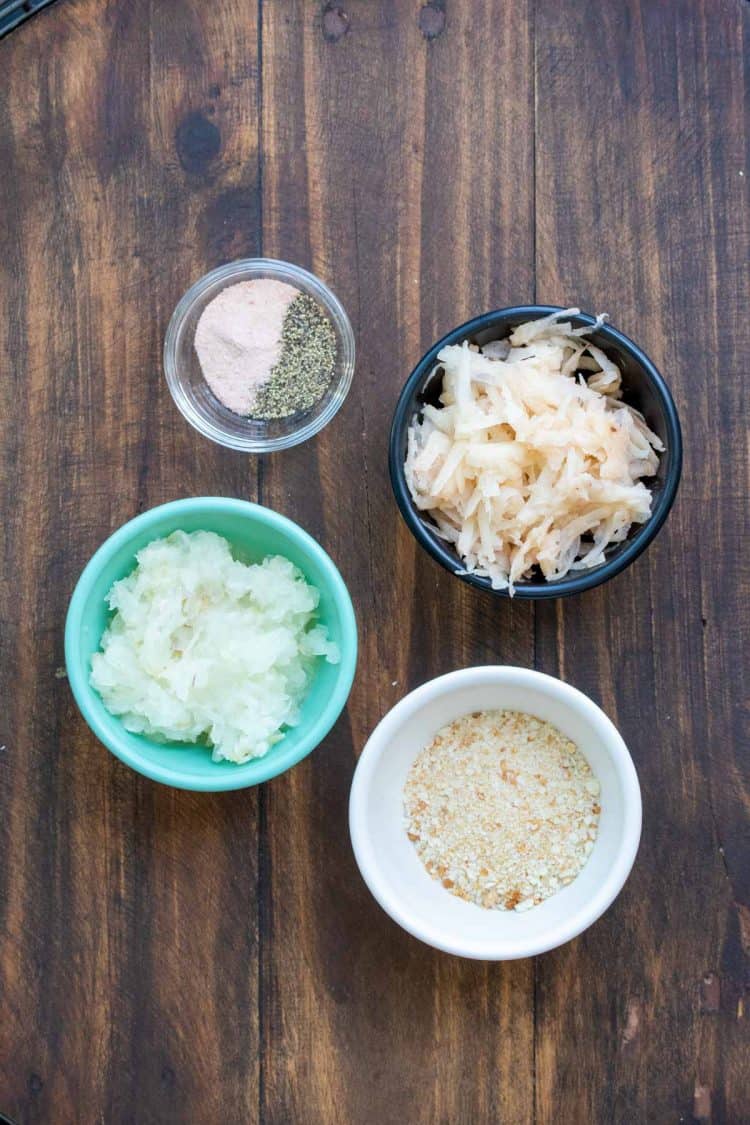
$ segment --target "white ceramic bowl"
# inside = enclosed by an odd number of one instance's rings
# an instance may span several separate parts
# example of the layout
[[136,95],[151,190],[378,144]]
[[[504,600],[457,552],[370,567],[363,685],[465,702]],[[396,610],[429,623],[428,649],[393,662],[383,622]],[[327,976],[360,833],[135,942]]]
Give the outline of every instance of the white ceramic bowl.
[[[457,671],[430,681],[403,698],[377,725],[359,759],[352,784],[349,810],[351,838],[357,863],[370,891],[388,914],[412,935],[443,951],[480,960],[510,960],[547,952],[578,935],[600,917],[619,893],[632,867],[638,847],[641,828],[641,796],[634,764],[620,734],[601,709],[577,689],[542,673],[514,667],[490,666]],[[452,895],[428,875],[405,833],[402,798],[403,786],[413,759],[444,724],[468,712],[491,709],[521,710],[552,723],[581,748],[601,786],[601,815],[595,847],[581,872],[569,886],[525,913],[485,910]]]

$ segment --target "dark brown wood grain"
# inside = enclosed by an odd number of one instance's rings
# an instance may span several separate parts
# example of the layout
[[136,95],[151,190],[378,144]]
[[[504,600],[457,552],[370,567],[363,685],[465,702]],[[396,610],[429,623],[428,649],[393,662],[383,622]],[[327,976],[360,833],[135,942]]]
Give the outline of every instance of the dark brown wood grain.
[[[703,1119],[737,1122],[749,1120],[747,970],[738,914],[748,890],[748,753],[740,727],[741,708],[747,704],[748,570],[739,557],[746,534],[747,406],[741,373],[750,347],[747,262],[750,245],[742,49],[750,12],[732,3],[577,5],[573,18],[558,3],[542,1],[536,16],[536,137],[537,292],[540,299],[609,311],[615,324],[641,342],[670,382],[684,423],[685,453],[684,484],[668,526],[646,555],[610,585],[567,604],[537,609],[537,666],[567,679],[594,697],[618,724],[636,762],[643,791],[644,828],[639,860],[621,897],[600,923],[575,943],[537,962],[537,1119],[656,1121]],[[567,1043],[578,1042],[574,1068]],[[709,979],[713,1002],[701,1001]]]
[[[347,713],[319,754],[266,788],[268,943],[262,948],[263,1119],[276,1122],[385,1121],[532,1120],[533,975],[530,963],[486,967],[453,959],[424,948],[382,915],[358,876],[348,840],[346,806],[355,759],[373,725],[407,689],[460,664],[532,661],[533,631],[530,607],[477,598],[419,553],[396,513],[385,471],[388,430],[396,392],[429,342],[476,309],[510,302],[532,286],[533,230],[530,191],[519,192],[498,211],[487,185],[498,173],[532,178],[532,130],[530,25],[525,8],[489,3],[482,12],[455,9],[452,38],[425,39],[413,4],[374,5],[364,0],[347,5],[348,31],[333,42],[310,4],[263,5],[263,252],[308,264],[335,287],[353,317],[360,357],[354,387],[341,413],[319,439],[314,462],[305,446],[271,460],[264,475],[263,501],[299,520],[328,546],[350,586],[360,621],[360,670]],[[478,67],[473,42],[495,42]]]
[[0,172],[4,213],[0,223],[3,567],[0,575],[2,670],[0,860],[0,1107],[20,1122],[85,1122],[253,1120],[257,1112],[258,1055],[257,792],[207,797],[170,790],[140,779],[105,752],[84,726],[57,671],[63,663],[62,630],[67,599],[84,563],[102,538],[137,511],[186,494],[255,495],[256,465],[198,440],[174,410],[161,373],[160,344],[175,302],[190,282],[227,257],[259,250],[256,24],[254,10],[197,3],[58,3],[0,43],[3,73]]
[[[637,0],[601,5],[590,0],[315,2],[308,0],[60,0],[0,43],[0,551],[0,1108],[22,1125],[159,1123],[546,1123],[610,1125],[749,1121],[750,843],[746,728],[748,635],[746,373],[750,344],[747,49],[749,6],[736,0]],[[479,310],[536,299],[602,310],[645,347],[672,385],[685,429],[686,469],[675,512],[649,552],[610,585],[562,604],[507,603],[470,590],[430,563],[401,524],[386,479],[387,434],[396,395],[413,364],[436,337]],[[438,954],[400,931],[369,897],[351,856],[345,811],[355,760],[375,722],[410,688],[453,667],[500,662],[539,667],[583,688],[614,718],[632,751],[644,791],[644,836],[634,873],[612,910],[578,941],[534,961],[484,966]],[[335,558],[351,590],[360,624],[360,665],[348,708],[324,744],[300,766],[257,790],[214,796],[171,791],[138,777],[108,755],[79,718],[60,670],[66,602],[85,560],[114,527],[150,505],[191,493],[255,498],[301,522]],[[355,326],[358,354],[354,386],[338,417],[314,442],[260,461],[225,452],[194,434],[172,405],[161,372],[161,343],[174,303],[195,278],[220,262],[263,252],[315,269],[340,295]]]

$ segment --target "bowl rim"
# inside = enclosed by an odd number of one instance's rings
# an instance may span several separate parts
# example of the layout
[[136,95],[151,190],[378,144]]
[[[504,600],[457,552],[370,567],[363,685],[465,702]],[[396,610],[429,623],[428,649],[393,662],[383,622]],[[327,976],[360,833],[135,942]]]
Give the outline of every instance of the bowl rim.
[[[77,582],[69,603],[64,630],[64,645],[66,669],[71,691],[82,716],[92,731],[108,750],[139,774],[172,787],[207,792],[217,792],[248,788],[281,774],[309,755],[325,738],[345,707],[356,671],[358,648],[356,619],[349,591],[337,567],[324,549],[310,534],[289,518],[259,504],[237,499],[204,496],[171,501],[149,509],[126,522],[105,539],[86,564]],[[314,558],[324,572],[341,618],[341,659],[333,691],[322,711],[293,748],[260,758],[206,775],[179,766],[167,767],[148,761],[147,753],[133,752],[117,717],[108,715],[108,721],[101,721],[90,705],[96,694],[89,682],[80,655],[79,639],[84,611],[98,575],[114,554],[129,543],[133,535],[157,525],[166,517],[203,510],[230,513],[275,527]]]
[[[561,580],[546,582],[517,582],[514,589],[514,599],[548,599],[574,595],[596,587],[619,574],[640,556],[653,540],[663,525],[675,500],[682,469],[683,447],[681,428],[675,403],[665,380],[649,357],[628,337],[607,322],[597,326],[597,335],[629,352],[642,367],[659,400],[665,416],[669,462],[663,486],[657,494],[651,516],[612,558],[597,566]],[[565,311],[562,305],[521,305],[493,310],[479,315],[448,332],[425,353],[413,369],[400,393],[393,416],[389,440],[389,471],[392,489],[402,517],[419,544],[445,569],[468,584],[500,597],[510,598],[508,590],[493,589],[489,578],[463,573],[459,557],[432,532],[414,507],[405,478],[401,452],[403,434],[414,414],[414,401],[437,360],[438,352],[445,346],[456,343],[501,321],[537,319],[555,312]],[[579,326],[596,326],[596,318],[584,312],[569,318]]]
[[[356,343],[351,323],[342,303],[330,287],[311,271],[285,260],[260,257],[233,260],[203,274],[186,291],[175,306],[165,334],[162,356],[165,376],[173,401],[185,419],[203,436],[227,448],[256,455],[291,448],[313,437],[331,421],[344,403],[352,384],[356,358]],[[216,283],[249,280],[255,277],[272,277],[290,284],[307,286],[328,313],[341,344],[342,372],[324,409],[306,424],[276,437],[262,438],[247,437],[224,430],[218,422],[211,422],[196,410],[184,389],[177,358],[177,344],[182,325],[195,303]]]
[[[358,759],[350,791],[349,812],[350,837],[357,865],[370,892],[385,912],[412,936],[444,952],[472,959],[490,961],[514,960],[547,952],[573,939],[594,923],[609,907],[622,889],[634,864],[640,841],[642,822],[642,798],[637,773],[632,758],[620,733],[602,709],[580,690],[546,673],[510,665],[487,665],[461,669],[442,675],[423,684],[405,696],[388,711],[371,733]],[[382,756],[395,733],[405,720],[436,697],[473,682],[530,685],[584,715],[598,730],[617,773],[623,799],[623,838],[606,878],[587,904],[565,921],[549,928],[537,938],[496,941],[479,939],[460,941],[446,939],[438,929],[424,921],[396,894],[383,876],[367,827],[367,804],[370,786]]]

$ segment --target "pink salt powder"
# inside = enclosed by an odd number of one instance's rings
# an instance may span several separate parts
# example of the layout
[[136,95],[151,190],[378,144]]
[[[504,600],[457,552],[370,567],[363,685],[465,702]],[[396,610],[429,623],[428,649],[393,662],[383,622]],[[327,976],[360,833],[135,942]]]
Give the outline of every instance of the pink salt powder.
[[250,415],[260,388],[267,380],[280,357],[282,325],[289,305],[299,294],[299,290],[289,284],[268,278],[264,278],[231,284],[209,302],[200,317],[195,331],[195,347],[204,377],[214,394],[227,408],[241,415]]

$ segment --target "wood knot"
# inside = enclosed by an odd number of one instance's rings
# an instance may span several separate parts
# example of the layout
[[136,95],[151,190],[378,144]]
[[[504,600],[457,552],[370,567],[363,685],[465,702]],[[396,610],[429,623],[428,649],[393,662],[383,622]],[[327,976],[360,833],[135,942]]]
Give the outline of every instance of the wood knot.
[[28,1080],[28,1088],[31,1094],[34,1096],[38,1095],[43,1089],[44,1083],[41,1077],[35,1073],[31,1073]]
[[204,172],[209,164],[219,154],[221,147],[221,134],[219,128],[200,112],[196,111],[191,113],[178,125],[175,136],[175,141],[178,157],[184,170],[194,174]]
[[349,30],[350,24],[348,13],[340,5],[328,3],[323,12],[322,22],[323,38],[330,43],[337,42],[346,35]]
[[418,19],[418,26],[424,38],[431,41],[435,39],[443,32],[446,22],[445,10],[440,0],[432,0],[421,8]]

